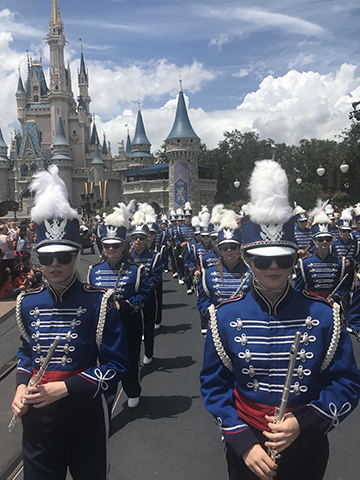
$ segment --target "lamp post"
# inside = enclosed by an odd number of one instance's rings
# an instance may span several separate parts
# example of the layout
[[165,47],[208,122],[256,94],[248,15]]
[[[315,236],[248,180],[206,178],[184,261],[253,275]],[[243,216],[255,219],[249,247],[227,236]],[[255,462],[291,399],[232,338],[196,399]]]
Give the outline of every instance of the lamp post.
[[[335,191],[337,182],[336,177],[336,170],[334,169],[330,169],[328,173],[327,181],[328,187],[330,194],[330,199],[331,201],[331,196],[334,191]],[[349,165],[347,164],[345,160],[343,160],[339,168],[342,173],[347,173],[349,169]],[[326,171],[324,167],[320,164],[316,171],[319,176],[322,177],[325,173]]]
[[83,215],[84,214],[85,214],[87,219],[89,219],[92,211],[92,204],[94,197],[94,193],[92,192],[88,194],[84,193],[81,193],[80,195],[83,203],[82,204]]

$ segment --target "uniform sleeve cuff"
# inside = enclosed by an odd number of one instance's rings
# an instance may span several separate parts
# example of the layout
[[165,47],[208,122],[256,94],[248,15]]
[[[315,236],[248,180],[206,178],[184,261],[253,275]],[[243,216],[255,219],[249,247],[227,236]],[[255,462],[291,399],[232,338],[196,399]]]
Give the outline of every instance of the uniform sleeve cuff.
[[242,458],[242,454],[254,445],[260,443],[255,436],[247,426],[245,429],[235,433],[228,433],[223,431],[225,441],[233,450],[238,456],[240,458]]

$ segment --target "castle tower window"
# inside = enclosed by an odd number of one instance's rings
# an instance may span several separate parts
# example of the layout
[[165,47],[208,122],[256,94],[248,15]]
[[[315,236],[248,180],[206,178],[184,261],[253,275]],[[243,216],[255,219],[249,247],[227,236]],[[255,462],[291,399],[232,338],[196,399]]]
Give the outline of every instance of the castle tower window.
[[21,167],[21,177],[25,177],[28,176],[28,166],[26,164],[22,164]]
[[34,101],[35,103],[39,102],[39,95],[34,95]]

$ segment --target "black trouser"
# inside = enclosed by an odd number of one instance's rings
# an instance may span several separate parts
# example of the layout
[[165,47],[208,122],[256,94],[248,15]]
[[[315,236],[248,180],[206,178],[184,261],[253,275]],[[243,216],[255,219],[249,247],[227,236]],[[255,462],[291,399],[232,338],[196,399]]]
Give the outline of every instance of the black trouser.
[[142,333],[142,317],[141,312],[138,312],[127,315],[121,315],[122,320],[126,334],[129,352],[129,367],[128,372],[122,381],[122,385],[125,392],[129,398],[135,398],[140,396],[141,391],[139,369],[139,364]]
[[152,358],[154,349],[154,329],[156,314],[157,303],[156,298],[156,293],[154,288],[151,292],[151,297],[150,301],[143,309],[144,340],[145,354],[148,358]]
[[171,246],[168,250],[169,255],[170,259],[170,263],[172,272],[175,273],[176,271],[176,264],[174,255],[173,251],[173,247]]
[[40,409],[30,408],[23,418],[23,440],[24,480],[65,480],[68,466],[73,480],[87,480],[92,479],[103,480],[107,479],[109,467],[107,453],[108,431],[108,414],[106,402],[101,395],[94,399],[75,402],[70,396]]
[[[276,460],[278,467],[275,480],[321,480],[324,476],[329,456],[329,447],[328,440],[326,435],[319,438],[314,442],[309,445],[304,445],[301,435],[285,450],[281,454],[281,458]],[[228,468],[228,480],[259,480],[259,477],[252,472],[245,464],[243,460],[239,458],[230,446],[226,446],[226,457]],[[250,428],[262,445],[267,440],[260,431],[250,427]]]
[[162,316],[163,296],[163,281],[162,278],[159,284],[155,289],[156,295],[156,303],[157,301],[156,310],[155,324],[160,325],[162,320]]
[[180,280],[184,278],[184,264],[182,256],[181,258],[180,256],[182,249],[180,245],[178,245],[173,249],[175,260],[176,266],[176,270],[178,274]]

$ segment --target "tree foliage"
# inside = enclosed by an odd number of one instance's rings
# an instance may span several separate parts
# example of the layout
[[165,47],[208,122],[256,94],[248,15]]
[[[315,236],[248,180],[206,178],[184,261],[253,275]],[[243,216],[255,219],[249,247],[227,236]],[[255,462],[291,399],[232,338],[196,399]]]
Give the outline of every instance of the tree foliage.
[[[237,210],[244,202],[248,201],[247,185],[256,161],[272,158],[280,163],[286,171],[289,181],[289,197],[291,202],[295,202],[304,208],[309,209],[315,206],[317,197],[327,197],[337,207],[342,208],[347,204],[353,204],[359,202],[358,186],[360,177],[360,123],[355,122],[339,136],[338,141],[333,140],[303,139],[296,146],[283,143],[277,144],[271,139],[261,140],[256,132],[247,132],[243,133],[237,130],[230,132],[224,132],[224,138],[215,149],[209,150],[202,148],[198,162],[202,165],[214,168],[218,184],[218,190],[215,199],[215,203],[233,204]],[[339,167],[345,161],[349,166],[349,171],[345,174],[341,172]],[[318,176],[316,171],[321,164],[326,169],[323,177]],[[238,189],[233,185],[237,178],[241,184]]]

